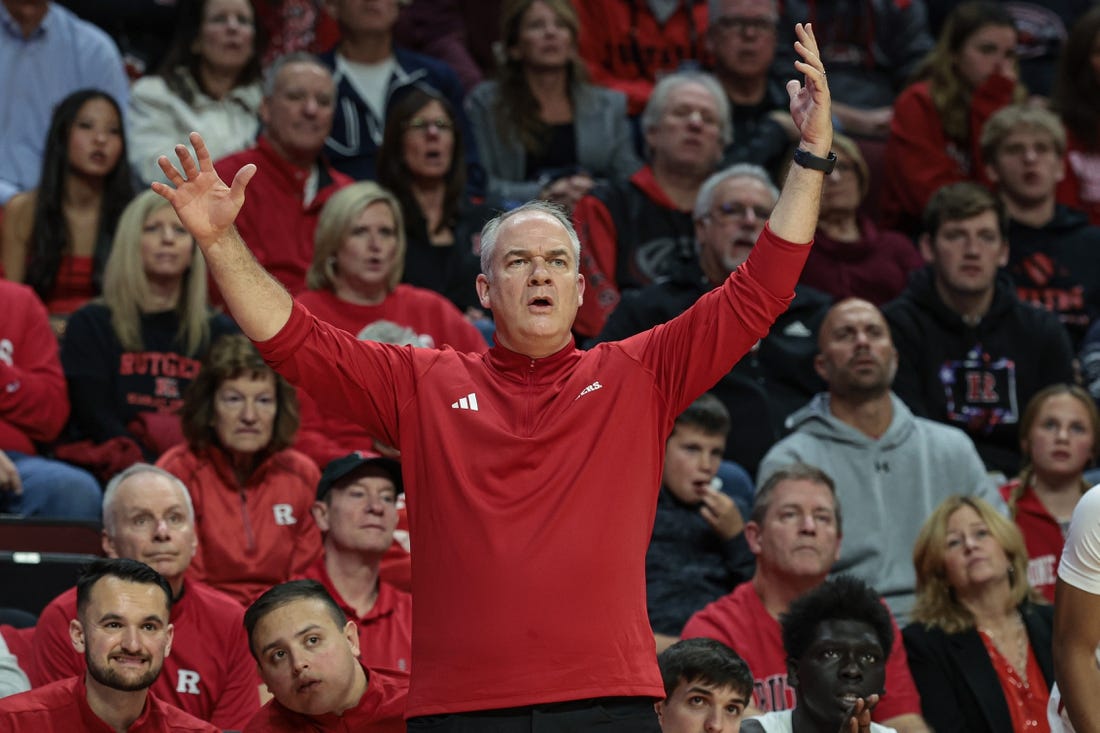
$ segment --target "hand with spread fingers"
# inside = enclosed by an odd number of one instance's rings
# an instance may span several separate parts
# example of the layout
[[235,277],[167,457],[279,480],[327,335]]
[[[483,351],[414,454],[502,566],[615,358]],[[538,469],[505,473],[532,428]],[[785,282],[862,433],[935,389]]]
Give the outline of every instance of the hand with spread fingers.
[[796,41],[795,50],[801,59],[795,61],[795,69],[804,75],[804,83],[794,79],[787,82],[786,88],[790,99],[790,111],[792,119],[800,134],[802,147],[816,155],[825,156],[829,153],[833,135],[831,100],[826,78],[826,72],[820,57],[818,46],[811,24],[799,24],[795,26]]
[[230,186],[226,186],[214,169],[210,155],[200,134],[193,131],[189,137],[195,152],[194,159],[184,144],[177,145],[175,149],[182,171],[176,168],[166,156],[160,156],[158,163],[171,185],[157,182],[152,184],[152,188],[172,205],[181,221],[205,252],[206,246],[215,242],[232,229],[234,221],[244,202],[246,186],[256,172],[256,166],[250,163],[239,170]]

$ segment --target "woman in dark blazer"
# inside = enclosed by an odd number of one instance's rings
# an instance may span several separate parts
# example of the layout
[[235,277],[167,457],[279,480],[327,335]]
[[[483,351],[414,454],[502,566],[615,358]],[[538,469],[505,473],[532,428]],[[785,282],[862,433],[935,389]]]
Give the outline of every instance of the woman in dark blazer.
[[587,75],[577,53],[578,20],[569,0],[507,0],[502,10],[502,39],[504,50],[496,80],[482,83],[467,96],[466,109],[489,180],[490,203],[506,207],[539,197],[570,207],[598,181],[626,179],[642,165],[634,150],[623,93],[585,83]]
[[1054,679],[1052,659],[1052,610],[1027,583],[1027,553],[1018,528],[983,500],[971,497],[951,497],[938,507],[924,524],[913,551],[918,583],[913,622],[902,631],[910,668],[921,697],[924,717],[937,733],[966,733],[1049,732],[1045,711]]

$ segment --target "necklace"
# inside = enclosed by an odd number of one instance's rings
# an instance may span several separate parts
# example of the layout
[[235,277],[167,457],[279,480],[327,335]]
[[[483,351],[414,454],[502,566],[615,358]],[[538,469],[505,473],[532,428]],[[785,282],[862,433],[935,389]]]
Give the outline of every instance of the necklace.
[[1022,618],[1017,610],[1012,616],[1013,620],[1008,629],[1003,628],[996,632],[986,626],[978,625],[977,630],[986,636],[999,653],[1016,673],[1025,686],[1027,686],[1028,638]]

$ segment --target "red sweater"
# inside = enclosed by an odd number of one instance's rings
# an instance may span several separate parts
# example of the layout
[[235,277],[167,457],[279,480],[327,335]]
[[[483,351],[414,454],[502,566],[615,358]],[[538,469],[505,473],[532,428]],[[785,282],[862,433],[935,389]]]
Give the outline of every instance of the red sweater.
[[343,598],[333,584],[322,557],[307,570],[303,577],[320,581],[349,619],[355,622],[359,631],[360,659],[365,665],[405,671],[409,671],[411,655],[412,621],[412,596],[381,580],[378,584],[378,594],[373,606],[366,616],[360,617],[356,612]]
[[[766,712],[792,709],[796,703],[796,690],[788,685],[786,659],[779,622],[768,613],[750,580],[737,586],[732,592],[709,604],[692,616],[685,625],[681,635],[685,639],[704,637],[720,641],[735,650],[747,663],[754,676],[754,705]],[[885,694],[873,712],[874,721],[881,722],[905,714],[921,715],[920,697],[908,668],[907,658],[899,629],[891,617],[894,636],[893,644],[886,668]]]
[[[20,694],[0,699],[0,729],[6,733],[114,733],[114,728],[108,725],[93,712],[87,702],[86,695],[85,677],[81,675],[63,680]],[[149,693],[142,714],[127,729],[127,733],[219,733],[220,729],[158,699]]]
[[188,571],[188,577],[208,583],[246,606],[271,586],[301,575],[321,555],[321,538],[310,511],[321,474],[313,461],[298,451],[289,449],[271,455],[256,468],[243,486],[238,483],[223,451],[213,447],[195,455],[186,445],[178,445],[163,454],[156,463],[182,480],[191,493],[199,546]]
[[628,97],[628,113],[633,117],[641,114],[658,78],[663,74],[674,71],[685,61],[695,61],[705,68],[708,64],[705,43],[707,24],[707,2],[681,3],[664,23],[659,23],[646,3],[635,0],[572,0],[578,16],[580,31],[578,50],[585,62],[594,83],[622,91]]
[[914,231],[932,194],[943,185],[968,180],[987,184],[980,152],[981,130],[986,120],[1000,108],[1011,103],[1015,86],[1013,80],[995,73],[973,92],[970,109],[969,146],[964,150],[948,138],[940,116],[932,101],[928,81],[913,84],[901,92],[895,102],[890,134],[885,151],[883,188],[879,204],[880,214],[879,222],[883,227],[909,233]]
[[0,450],[13,451],[29,454],[36,453],[34,442],[48,442],[56,438],[69,416],[69,403],[65,378],[59,358],[58,341],[50,326],[45,307],[30,287],[0,278],[0,309],[4,314],[0,321]]
[[300,733],[304,731],[353,733],[406,733],[404,714],[409,681],[406,673],[389,670],[371,669],[364,667],[368,677],[368,686],[357,706],[338,715],[309,716],[289,710],[273,699],[262,708],[244,729],[244,733]]
[[[174,627],[172,650],[151,690],[161,699],[195,716],[225,729],[240,729],[259,709],[259,681],[243,627],[243,609],[235,600],[206,585],[192,581],[185,583],[183,595],[173,604],[170,620]],[[69,622],[76,617],[76,591],[73,587],[49,603],[39,616],[35,630],[29,675],[35,687],[85,673],[85,658],[73,649],[69,634]]]
[[238,170],[248,163],[256,163],[258,171],[249,184],[247,197],[235,221],[239,233],[261,264],[292,293],[300,292],[305,286],[305,274],[312,260],[317,219],[324,204],[331,195],[353,180],[319,159],[319,177],[317,194],[309,204],[304,204],[304,190],[311,170],[297,167],[279,155],[261,133],[256,146],[218,160],[214,167],[224,181],[231,182]]
[[[489,348],[486,340],[450,301],[433,291],[402,283],[379,305],[371,306],[357,305],[340,300],[330,290],[309,290],[299,294],[299,301],[318,317],[356,336],[363,327],[380,320],[387,320],[418,332],[421,346],[430,347],[450,346],[458,351],[483,352]],[[362,427],[331,413],[323,413],[308,393],[299,390],[301,426],[295,447],[308,455],[321,467],[333,459],[357,450],[372,451],[372,438]]]
[[809,248],[780,241],[766,229],[748,261],[728,279],[675,319],[629,339],[582,351],[571,346],[539,360],[497,347],[482,355],[362,342],[295,307],[285,328],[258,348],[273,367],[314,395],[323,409],[342,413],[400,449],[413,545],[413,661],[417,671],[410,690],[409,717],[611,696],[664,697],[646,606],[644,560],[652,529],[666,438],[676,416],[731,368],[786,308]]
[[[1052,604],[1054,601],[1054,591],[1057,578],[1057,571],[1063,548],[1065,539],[1062,529],[1055,518],[1050,514],[1029,486],[1017,501],[1015,521],[1024,538],[1028,554],[1028,580],[1031,586],[1041,592]],[[1007,502],[1011,493],[1018,485],[1018,480],[1014,480],[1000,487],[1002,497]]]

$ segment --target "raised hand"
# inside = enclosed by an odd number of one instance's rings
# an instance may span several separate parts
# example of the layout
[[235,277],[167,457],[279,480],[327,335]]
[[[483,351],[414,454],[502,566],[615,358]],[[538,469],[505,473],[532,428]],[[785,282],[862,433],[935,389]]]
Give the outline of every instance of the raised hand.
[[226,185],[214,170],[210,155],[201,136],[195,131],[188,136],[195,152],[195,159],[184,144],[176,145],[175,150],[182,173],[163,155],[157,161],[171,185],[158,182],[152,183],[152,188],[172,205],[181,221],[202,248],[217,241],[232,229],[234,221],[244,202],[246,186],[256,172],[256,166],[252,164],[245,165],[236,174],[230,187]]
[[800,58],[795,61],[795,68],[804,75],[804,83],[792,79],[786,86],[790,101],[790,111],[792,119],[800,134],[803,147],[815,154],[822,156],[828,154],[832,141],[831,99],[826,80],[826,73],[820,57],[817,42],[810,24],[795,24],[796,41],[794,47]]

